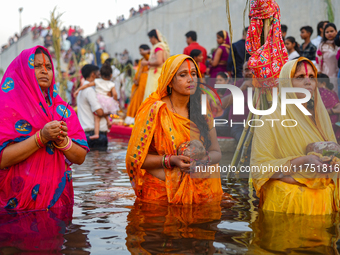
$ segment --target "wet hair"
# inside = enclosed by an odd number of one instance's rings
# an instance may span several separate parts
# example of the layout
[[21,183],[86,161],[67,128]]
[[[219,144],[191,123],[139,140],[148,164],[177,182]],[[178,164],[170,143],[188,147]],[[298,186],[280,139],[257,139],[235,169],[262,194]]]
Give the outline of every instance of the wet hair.
[[[187,106],[189,118],[191,121],[195,123],[200,131],[200,140],[203,144],[207,151],[211,145],[211,140],[209,134],[209,129],[206,117],[201,114],[201,97],[202,91],[197,87],[196,91],[195,91],[194,95],[191,95],[188,103]],[[170,94],[169,93],[169,87],[168,85],[167,92],[168,90],[168,95],[172,95]],[[198,70],[196,70],[197,72],[198,74]]]
[[151,30],[148,34],[147,34],[149,38],[155,37],[158,41],[160,41],[158,37],[156,29]]
[[147,45],[145,44],[143,44],[139,46],[139,49],[148,50],[150,50],[150,47]]
[[285,40],[287,40],[291,42],[293,45],[295,42],[294,50],[295,48],[295,52],[296,50],[300,55],[300,48],[294,37],[290,36],[288,37],[286,37]]
[[104,63],[101,68],[100,71],[101,76],[102,78],[106,78],[108,79],[110,78],[112,73],[113,73],[113,71],[110,64],[106,63]]
[[300,28],[300,32],[303,30],[308,31],[306,32],[310,33],[311,36],[313,33],[313,28],[310,26],[304,26]]
[[39,48],[36,49],[35,54],[45,54],[47,56],[51,63],[52,63],[52,61],[50,57],[50,56],[45,49],[39,47]]
[[284,33],[288,31],[288,29],[287,25],[281,24],[281,29],[282,33]]
[[81,70],[82,75],[84,78],[85,79],[89,78],[93,72],[98,71],[99,69],[99,67],[94,65],[88,64],[84,66],[83,67]]
[[[328,23],[325,27],[323,36],[322,41],[323,43],[327,41],[328,39],[327,40],[325,33],[326,35],[326,29],[330,27],[333,27],[336,32],[337,30],[337,28],[335,24],[333,23]],[[335,45],[333,42],[333,47],[335,47]]]
[[330,80],[329,76],[323,73],[319,73],[317,79],[319,84],[320,83],[326,83],[326,87],[330,90],[333,90],[334,89],[334,85],[330,82]]
[[319,22],[317,26],[318,36],[321,36],[321,28],[322,30],[325,23],[330,23],[327,21],[322,21],[320,22]]
[[188,38],[190,38],[194,41],[197,41],[197,33],[194,31],[190,31],[188,32],[184,35]]
[[194,58],[200,56],[198,55],[202,54],[202,51],[197,49],[193,49],[190,53],[190,58],[191,56],[194,60]]
[[217,32],[217,36],[218,35],[224,39],[227,39],[224,37],[224,33],[221,29],[221,31]]

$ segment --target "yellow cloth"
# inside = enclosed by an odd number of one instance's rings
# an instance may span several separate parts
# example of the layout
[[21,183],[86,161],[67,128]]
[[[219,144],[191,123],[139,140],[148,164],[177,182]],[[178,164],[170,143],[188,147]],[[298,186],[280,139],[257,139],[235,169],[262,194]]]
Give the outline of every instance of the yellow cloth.
[[[306,148],[308,144],[323,141],[331,141],[336,142],[330,119],[316,86],[314,93],[315,101],[314,105],[315,117],[315,123],[311,116],[306,116],[294,105],[287,105],[287,116],[281,116],[281,92],[279,96],[277,109],[273,114],[260,118],[265,122],[264,126],[255,129],[252,147],[251,162],[251,166],[279,166],[290,166],[290,161],[306,155]],[[327,176],[319,173],[314,173],[298,172],[292,174],[293,179],[307,186],[291,185],[270,179],[275,172],[267,172],[257,173],[253,172],[254,184],[257,194],[260,198],[260,204],[263,210],[269,210],[278,212],[307,214],[311,215],[322,214],[327,214],[333,211],[337,210],[338,198],[338,189],[331,188],[337,183],[337,174],[334,173]],[[282,87],[292,87],[292,83],[290,78],[294,76],[298,62],[304,60],[309,62],[313,67],[316,75],[317,71],[312,62],[305,58],[300,58],[297,60],[288,62],[282,69],[280,76],[280,92]],[[283,127],[280,122],[285,119],[295,119],[299,124],[293,128]],[[287,98],[292,99],[297,99],[295,93],[287,93]],[[280,120],[271,128],[271,121],[265,121],[268,119],[275,119]],[[328,203],[323,203],[316,200],[316,198],[329,199]]]
[[[127,115],[125,116],[129,117],[134,118],[139,108],[143,101],[144,94],[148,75],[148,66],[141,67],[141,61],[145,58],[142,58],[139,62],[137,71],[135,75],[135,80],[137,80],[137,84],[133,84],[131,91],[131,100],[127,110]],[[149,55],[147,55],[145,59],[147,60],[149,59]]]
[[247,254],[265,255],[270,254],[292,254],[338,254],[336,242],[337,242],[339,235],[339,216],[334,214],[324,215],[297,215],[280,213],[260,210],[258,218],[250,226],[253,231]]
[[106,52],[104,52],[102,53],[100,59],[101,57],[101,62],[103,65],[108,58],[109,58],[109,54]]
[[[162,65],[158,67],[150,67],[148,74],[147,82],[144,94],[143,102],[150,95],[157,90],[158,82],[158,80],[161,74],[162,69]],[[162,49],[163,57],[163,64],[170,56],[170,50],[168,44],[166,40],[158,30],[156,30],[158,38],[160,42],[154,45],[153,46],[150,55],[150,59],[153,60],[157,57],[155,51],[158,47]]]
[[[186,55],[181,54],[172,57],[167,60],[163,66],[161,75],[159,81],[157,91],[145,100],[139,109],[135,119],[135,123],[129,143],[126,159],[126,165],[132,186],[137,196],[144,201],[161,200],[174,204],[196,204],[221,200],[223,194],[221,184],[219,172],[216,172],[208,178],[193,178],[193,176],[187,173],[182,173],[178,167],[172,169],[165,169],[165,182],[153,176],[141,168],[147,155],[151,146],[160,155],[168,154],[177,155],[177,149],[179,145],[192,139],[199,139],[200,133],[198,127],[188,119],[169,110],[166,105],[161,99],[167,96],[167,87],[183,62],[187,59],[191,59],[195,63],[197,71],[199,70],[196,64],[191,58]],[[211,113],[207,120],[209,128],[213,128],[213,119]]]

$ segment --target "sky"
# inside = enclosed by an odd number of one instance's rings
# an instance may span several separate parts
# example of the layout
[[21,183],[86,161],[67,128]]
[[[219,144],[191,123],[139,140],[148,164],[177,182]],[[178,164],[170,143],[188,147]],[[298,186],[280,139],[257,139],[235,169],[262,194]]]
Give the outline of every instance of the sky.
[[129,10],[133,7],[137,10],[139,5],[146,3],[152,6],[157,6],[157,0],[96,0],[92,1],[86,0],[60,0],[56,1],[36,0],[8,0],[2,9],[0,17],[0,46],[7,43],[9,38],[19,31],[19,7],[24,8],[21,14],[22,28],[28,25],[32,26],[36,23],[38,24],[42,21],[44,26],[48,26],[46,19],[49,19],[51,11],[57,6],[57,13],[63,13],[61,19],[63,23],[62,26],[70,27],[69,25],[75,26],[73,25],[81,26],[84,31],[84,35],[90,35],[95,33],[98,22],[105,23],[106,28],[110,18],[113,23],[115,23],[117,16],[124,14],[125,18],[129,17]]

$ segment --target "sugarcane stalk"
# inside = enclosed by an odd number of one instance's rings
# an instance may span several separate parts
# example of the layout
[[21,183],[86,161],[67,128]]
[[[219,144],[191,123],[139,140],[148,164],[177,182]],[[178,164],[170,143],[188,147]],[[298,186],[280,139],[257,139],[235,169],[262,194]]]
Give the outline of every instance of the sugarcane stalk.
[[[251,126],[250,130],[249,131],[246,139],[244,143],[240,158],[240,160],[238,164],[237,169],[241,169],[240,168],[244,163],[246,159],[248,150],[250,144],[254,133],[255,127],[256,126]],[[260,119],[258,115],[254,115],[254,120]],[[255,107],[258,109],[259,107],[260,106]]]
[[[236,72],[236,65],[235,54],[234,54],[232,42],[233,42],[233,33],[231,19],[230,13],[230,9],[229,0],[226,0],[226,10],[227,16],[229,27],[230,42],[232,58],[234,67],[235,74]],[[235,82],[236,84],[236,80],[235,78]]]
[[243,143],[249,128],[250,127],[246,124],[252,119],[253,113],[251,112],[249,112],[245,127],[243,130],[242,134],[239,141],[235,152],[231,163],[231,166],[235,166]]

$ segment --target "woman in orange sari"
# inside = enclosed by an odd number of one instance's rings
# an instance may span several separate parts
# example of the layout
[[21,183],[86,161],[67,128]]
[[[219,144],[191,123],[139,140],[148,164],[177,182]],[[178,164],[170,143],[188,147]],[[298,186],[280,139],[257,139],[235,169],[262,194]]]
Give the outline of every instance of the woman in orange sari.
[[[177,155],[177,150],[180,145],[191,140],[201,140],[208,154],[203,160],[210,165],[219,163],[221,156],[221,152],[217,140],[216,131],[213,125],[213,116],[208,112],[207,118],[201,114],[201,91],[194,80],[201,77],[199,70],[193,59],[186,55],[181,54],[171,57],[164,63],[158,85],[157,91],[145,100],[137,112],[135,124],[129,144],[126,159],[126,165],[132,186],[138,198],[145,201],[162,201],[173,204],[196,204],[221,200],[223,194],[219,173],[210,174],[204,178],[195,178],[195,174],[190,174],[190,168],[196,164],[194,160],[190,165],[190,158],[183,155]],[[164,165],[164,157],[168,159],[168,164]]]
[[134,81],[134,85],[132,86],[130,103],[127,110],[127,116],[125,120],[125,124],[129,125],[134,124],[135,120],[135,116],[137,112],[140,105],[142,104],[146,85],[148,74],[148,65],[143,65],[143,60],[149,61],[150,52],[150,48],[147,44],[142,44],[139,48],[140,53],[143,57],[139,62],[137,71],[135,75]]

